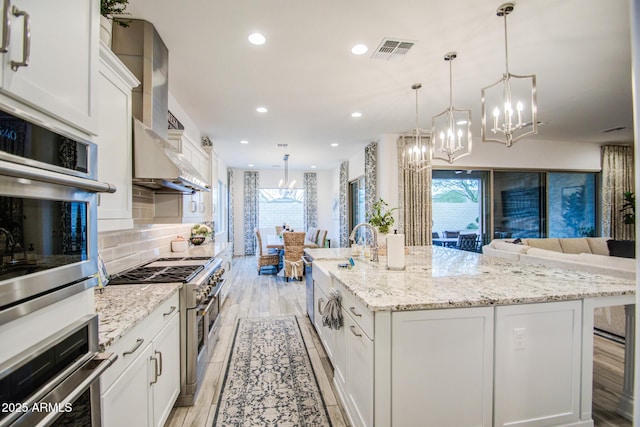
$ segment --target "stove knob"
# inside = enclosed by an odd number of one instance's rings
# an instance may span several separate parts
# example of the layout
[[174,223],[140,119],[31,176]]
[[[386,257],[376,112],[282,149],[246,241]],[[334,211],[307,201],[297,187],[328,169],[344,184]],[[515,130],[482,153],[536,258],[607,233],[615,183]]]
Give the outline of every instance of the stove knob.
[[198,305],[202,302],[203,298],[203,295],[201,293],[197,293],[196,296],[196,304]]

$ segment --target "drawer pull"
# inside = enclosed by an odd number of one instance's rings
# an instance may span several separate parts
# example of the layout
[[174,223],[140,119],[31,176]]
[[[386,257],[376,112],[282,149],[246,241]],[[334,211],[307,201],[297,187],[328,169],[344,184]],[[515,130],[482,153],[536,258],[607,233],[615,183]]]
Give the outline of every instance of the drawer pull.
[[354,307],[349,307],[350,312],[355,316],[357,317],[361,317],[362,315],[356,312]]
[[360,337],[363,335],[358,333],[357,334],[355,326],[351,325],[349,326],[351,327],[349,327],[351,331],[355,336]]
[[323,311],[321,306],[322,302],[324,302],[323,298],[319,298],[317,303],[318,307],[318,313],[322,315],[323,315]]
[[9,43],[10,41],[10,26],[11,22],[10,15],[10,0],[4,0],[3,13],[2,19],[3,23],[2,38],[2,46],[0,46],[0,52],[4,53],[8,52]]
[[165,313],[163,313],[163,317],[166,316],[170,315],[176,310],[176,306],[171,306],[171,308],[169,312]]
[[30,55],[31,41],[30,22],[30,15],[26,11],[20,10],[14,6],[12,8],[12,14],[16,17],[24,17],[23,30],[23,57],[21,62],[11,60],[11,69],[16,72],[21,67],[26,67],[29,65]]
[[[159,374],[158,365],[158,360],[154,355],[150,356],[150,360],[152,360],[154,364],[154,378],[151,382],[150,380],[150,385],[157,383]],[[155,353],[157,354],[158,352],[156,351]]]
[[123,356],[125,356],[131,354],[132,354],[141,346],[145,339],[139,338],[136,340],[136,343],[132,349],[128,351],[123,352]]
[[156,350],[155,353],[159,355],[159,369],[158,376],[161,376],[163,373],[163,357],[161,352]]

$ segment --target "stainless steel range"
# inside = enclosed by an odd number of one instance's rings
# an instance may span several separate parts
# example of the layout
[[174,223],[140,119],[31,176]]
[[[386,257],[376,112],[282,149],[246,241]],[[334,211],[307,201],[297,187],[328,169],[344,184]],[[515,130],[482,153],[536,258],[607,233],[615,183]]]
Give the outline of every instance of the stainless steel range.
[[123,272],[111,278],[109,285],[128,284],[155,284],[179,282],[185,283],[180,292],[181,366],[181,391],[176,403],[177,406],[193,406],[209,360],[218,337],[220,305],[219,292],[225,281],[222,277],[225,271],[221,266],[221,260],[207,257],[188,257],[178,258],[170,257],[156,259],[139,267]]

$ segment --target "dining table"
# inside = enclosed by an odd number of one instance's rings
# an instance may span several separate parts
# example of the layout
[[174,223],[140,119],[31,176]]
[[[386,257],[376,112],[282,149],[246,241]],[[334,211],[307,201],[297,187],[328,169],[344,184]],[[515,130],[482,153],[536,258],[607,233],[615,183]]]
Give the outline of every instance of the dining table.
[[[265,241],[266,239],[266,247],[269,249],[276,249],[280,250],[284,249],[284,240],[279,235],[275,235],[267,235]],[[304,248],[317,248],[317,245],[313,243],[305,241]]]

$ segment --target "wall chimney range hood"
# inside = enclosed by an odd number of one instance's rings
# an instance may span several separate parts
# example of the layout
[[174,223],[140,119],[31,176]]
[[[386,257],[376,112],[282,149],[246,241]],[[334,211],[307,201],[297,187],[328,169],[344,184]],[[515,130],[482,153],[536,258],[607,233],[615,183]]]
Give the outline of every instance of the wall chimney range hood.
[[183,155],[167,141],[168,133],[168,50],[151,22],[131,18],[129,27],[114,25],[112,37],[112,50],[142,84],[132,92],[133,132],[133,183],[156,190],[169,190],[190,193],[197,191],[210,191],[207,182]]

